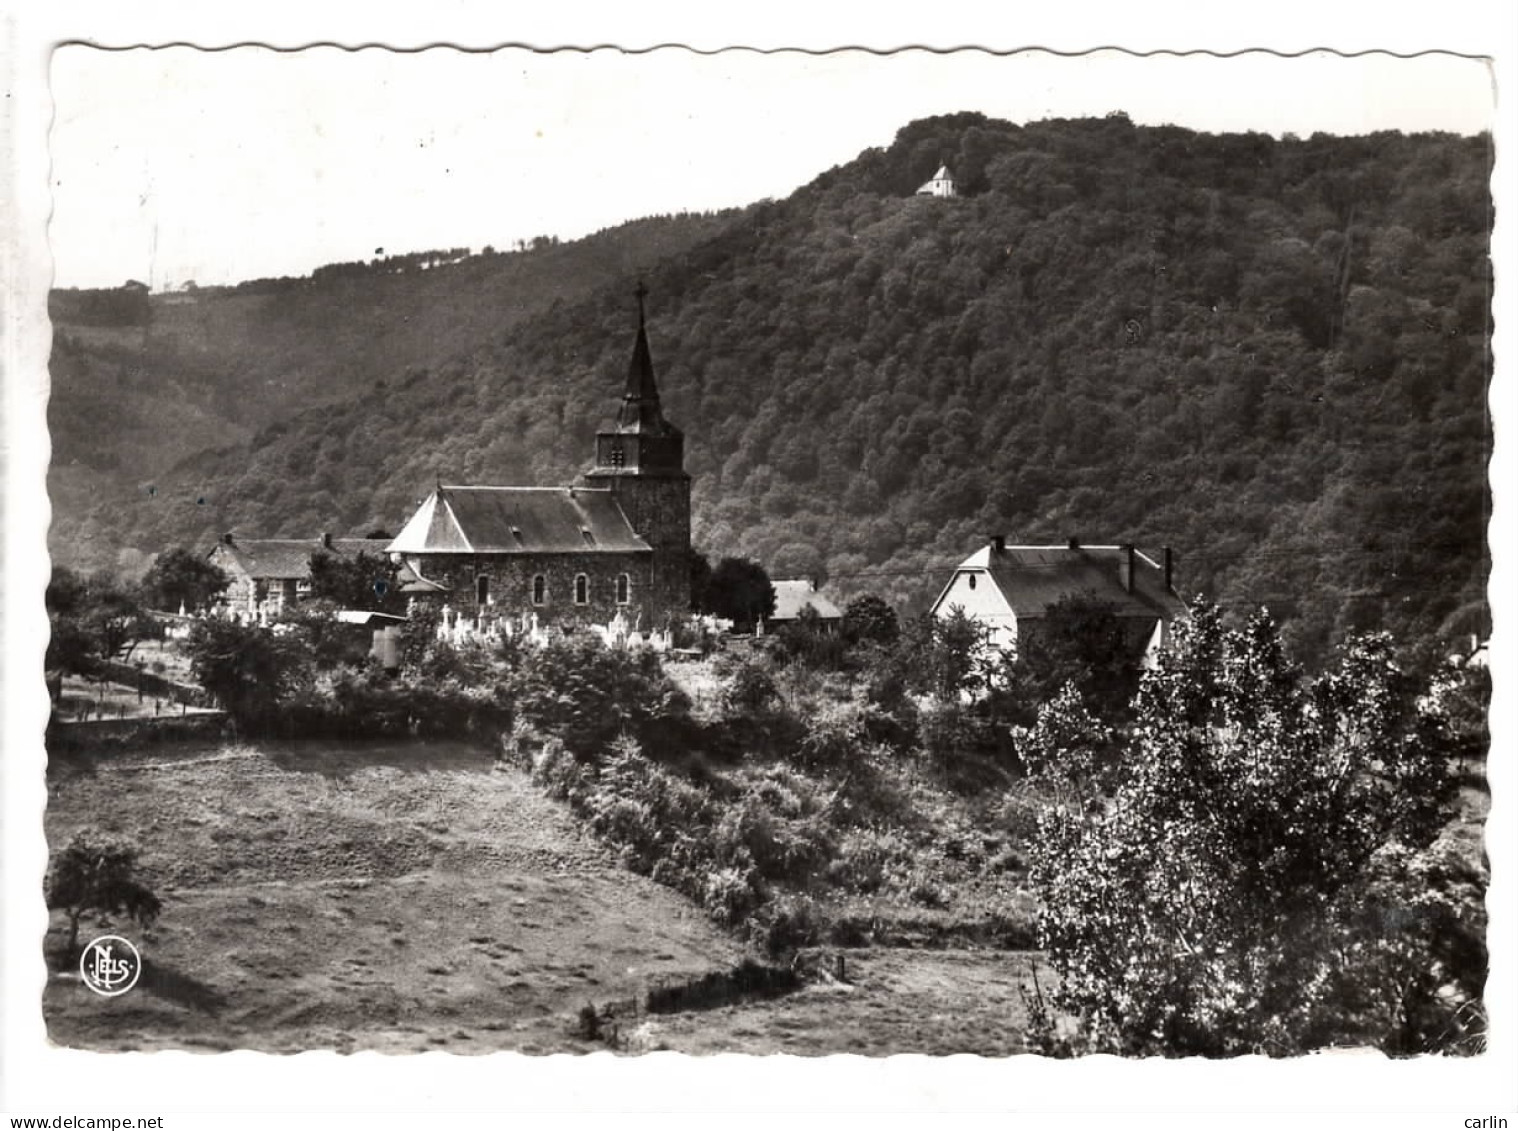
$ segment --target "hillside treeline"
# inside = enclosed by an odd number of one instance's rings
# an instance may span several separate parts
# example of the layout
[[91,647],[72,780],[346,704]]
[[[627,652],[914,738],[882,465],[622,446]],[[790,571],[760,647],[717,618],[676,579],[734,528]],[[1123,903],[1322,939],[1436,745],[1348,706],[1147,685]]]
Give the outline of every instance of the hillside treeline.
[[[636,220],[580,240],[523,254],[484,254],[431,268],[263,280],[152,298],[136,288],[94,292],[59,290],[50,295],[54,329],[48,421],[53,445],[48,487],[54,511],[49,549],[56,560],[82,569],[140,569],[141,556],[197,535],[212,512],[201,500],[225,497],[219,483],[162,483],[158,477],[193,453],[234,446],[306,407],[330,404],[399,379],[408,369],[469,352],[557,302],[576,302],[614,278],[633,274],[722,230],[729,218],[717,215],[679,215]],[[101,321],[102,305],[138,303],[142,316],[134,323]],[[229,464],[213,458],[209,466],[222,473],[245,462],[240,456]],[[296,522],[303,503],[278,520],[281,526]],[[235,505],[225,519],[248,531]]]
[[151,322],[151,306],[149,292],[145,285],[129,283],[117,288],[63,289],[49,292],[48,312],[51,322],[104,327],[144,327]]
[[[907,607],[932,598],[950,566],[995,531],[1029,543],[1084,539],[1176,547],[1183,589],[1207,591],[1226,606],[1268,604],[1306,655],[1353,628],[1386,627],[1409,639],[1480,628],[1484,619],[1489,304],[1490,138],[1442,135],[1286,138],[1133,126],[1125,117],[1015,125],[967,113],[911,123],[890,146],[828,171],[784,201],[759,203],[650,270],[650,331],[668,414],[687,431],[699,544],[711,553],[758,557],[773,576],[824,573],[841,596],[870,590]],[[631,341],[631,277],[615,278],[594,297],[545,309],[481,347],[368,391],[347,405],[277,422],[243,448],[196,459],[179,477],[204,506],[127,514],[121,537],[146,547],[230,527],[270,535],[398,522],[433,481],[560,482],[585,462],[595,424],[612,410]],[[963,192],[949,201],[910,195],[945,160]]]

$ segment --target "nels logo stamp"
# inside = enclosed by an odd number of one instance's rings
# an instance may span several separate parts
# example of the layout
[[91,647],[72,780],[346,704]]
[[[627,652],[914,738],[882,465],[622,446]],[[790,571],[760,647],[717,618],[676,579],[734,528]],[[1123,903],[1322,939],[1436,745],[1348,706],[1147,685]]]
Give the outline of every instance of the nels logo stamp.
[[95,938],[85,947],[80,960],[81,979],[87,987],[96,993],[108,997],[120,996],[135,986],[142,971],[141,957],[132,943],[118,936],[107,935]]

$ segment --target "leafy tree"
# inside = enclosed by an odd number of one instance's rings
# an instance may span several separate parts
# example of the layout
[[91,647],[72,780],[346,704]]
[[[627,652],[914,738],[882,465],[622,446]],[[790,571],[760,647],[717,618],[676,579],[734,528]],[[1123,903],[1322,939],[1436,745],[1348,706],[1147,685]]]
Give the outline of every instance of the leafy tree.
[[254,625],[241,625],[231,621],[212,618],[196,621],[183,645],[195,679],[228,713],[239,725],[255,730],[269,728],[280,705],[310,685],[308,670],[311,659],[300,636]]
[[997,695],[1025,713],[1052,699],[1064,687],[1071,684],[1085,704],[1103,719],[1114,723],[1122,719],[1139,684],[1142,656],[1135,642],[1129,641],[1123,621],[1117,616],[1114,606],[1092,594],[1066,595],[1048,609],[1041,622],[1029,624],[1019,634],[1018,649],[998,683]]
[[831,631],[824,626],[821,616],[813,606],[807,605],[801,609],[795,621],[783,625],[777,635],[781,655],[791,660],[796,660],[816,669],[839,670],[845,667],[849,657],[848,643],[840,633]]
[[87,629],[77,618],[56,615],[50,618],[50,635],[45,658],[45,667],[50,672],[64,672],[90,676],[95,670],[95,660],[97,656],[96,642]]
[[138,850],[127,843],[84,831],[76,834],[52,860],[45,885],[46,903],[49,910],[63,910],[70,920],[66,954],[70,959],[77,953],[79,921],[86,913],[125,914],[144,928],[151,926],[161,911],[161,900],[138,876]]
[[900,636],[900,625],[894,609],[881,598],[872,594],[865,594],[851,600],[845,607],[840,628],[844,637],[850,644],[870,643],[888,647],[895,644]]
[[442,617],[441,611],[435,603],[428,601],[417,601],[408,613],[408,619],[402,630],[401,659],[403,670],[408,673],[418,673],[424,670],[429,656],[439,641],[438,635]]
[[210,605],[230,584],[230,579],[224,571],[203,556],[182,547],[175,547],[159,555],[141,582],[144,599],[151,607],[175,611],[182,606],[189,611],[197,611]]
[[94,575],[89,582],[89,599],[84,618],[85,625],[97,643],[99,654],[106,659],[118,659],[128,657],[138,641],[151,632],[151,619],[146,616],[135,591],[119,584],[107,575]]
[[723,557],[712,571],[704,593],[704,606],[700,611],[733,620],[735,626],[751,628],[756,622],[773,614],[775,606],[775,593],[767,572],[758,562],[746,558]]
[[88,586],[84,577],[68,567],[55,564],[45,594],[45,603],[48,613],[64,616],[78,616],[83,610],[88,598]]
[[618,736],[625,733],[642,739],[656,722],[685,717],[690,705],[685,695],[665,676],[657,656],[649,651],[607,648],[596,638],[578,638],[523,650],[515,656],[503,688],[522,722],[545,735],[556,737],[578,758],[596,760]]
[[712,572],[712,566],[706,554],[696,550],[692,550],[689,561],[691,602],[693,611],[702,612],[709,612],[709,601],[708,594]]
[[343,666],[361,667],[368,661],[372,644],[370,629],[342,622],[335,616],[340,606],[330,599],[319,598],[301,602],[285,609],[280,618],[280,626],[293,630],[318,670],[331,671]]
[[1111,742],[1112,734],[1087,708],[1075,684],[1068,684],[1039,705],[1034,726],[1014,730],[1016,748],[1030,780],[1052,786],[1054,795],[1063,803],[1076,804],[1079,797],[1089,797],[1099,789],[1098,776],[1103,768],[1103,757]]
[[150,619],[144,614],[135,592],[104,573],[83,578],[62,566],[55,568],[45,597],[49,613],[51,634],[46,659],[47,667],[88,675],[93,674],[101,662],[128,657],[138,641],[154,630]]
[[989,642],[989,633],[986,627],[956,606],[944,617],[921,616],[914,621],[898,643],[897,652],[906,667],[909,686],[945,701],[957,701],[965,696],[976,697],[988,686],[995,658]]
[[1215,607],[1202,605],[1179,630],[1176,649],[1142,683],[1135,726],[1120,755],[1120,778],[1111,800],[1060,807],[1043,819],[1030,851],[1042,901],[1041,940],[1061,981],[1051,1000],[1076,1019],[1075,1037],[1043,1028],[1044,1050],[1219,1055],[1250,1053],[1288,1055],[1333,1044],[1372,1044],[1397,1053],[1456,1047],[1477,1037],[1485,948],[1459,920],[1480,918],[1479,881],[1430,847],[1448,813],[1450,724],[1401,676],[1384,635],[1348,643],[1334,669],[1308,683],[1286,657],[1276,626],[1262,611],[1239,630],[1225,631]]
[[396,582],[399,566],[382,557],[362,552],[351,557],[319,552],[311,556],[311,597],[333,602],[338,608],[388,612],[398,614],[404,612],[406,601]]

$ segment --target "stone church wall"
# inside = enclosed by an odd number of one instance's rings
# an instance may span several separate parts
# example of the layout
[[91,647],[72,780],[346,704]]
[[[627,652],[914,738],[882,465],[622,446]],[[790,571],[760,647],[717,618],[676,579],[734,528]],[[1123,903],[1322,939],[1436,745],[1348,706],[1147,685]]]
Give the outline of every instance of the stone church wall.
[[[656,570],[654,553],[601,553],[581,554],[482,555],[428,556],[422,568],[428,579],[448,586],[452,592],[433,598],[471,617],[493,615],[515,619],[534,612],[540,626],[605,625],[619,613],[645,630],[664,625],[672,608],[683,612],[688,606],[688,565],[684,599],[671,591],[666,569]],[[626,573],[630,586],[626,605],[616,601],[617,578]],[[533,579],[540,574],[546,580],[543,604],[533,603]],[[585,575],[587,603],[575,602],[575,578]],[[487,599],[482,606],[478,601],[478,578],[487,578]]]

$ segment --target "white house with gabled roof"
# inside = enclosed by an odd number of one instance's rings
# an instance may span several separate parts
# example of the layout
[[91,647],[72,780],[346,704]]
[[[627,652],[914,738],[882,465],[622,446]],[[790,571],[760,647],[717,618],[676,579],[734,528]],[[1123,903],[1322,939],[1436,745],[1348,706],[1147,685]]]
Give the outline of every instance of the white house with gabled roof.
[[1173,556],[1167,547],[1159,563],[1131,545],[1085,545],[1075,538],[1056,546],[1008,546],[1004,537],[996,536],[961,562],[930,609],[931,616],[945,618],[959,610],[988,629],[988,642],[994,647],[1015,651],[1018,641],[1037,631],[1050,609],[1067,599],[1086,598],[1106,604],[1124,625],[1127,640],[1148,659],[1168,641],[1168,625],[1186,609],[1173,587]]

